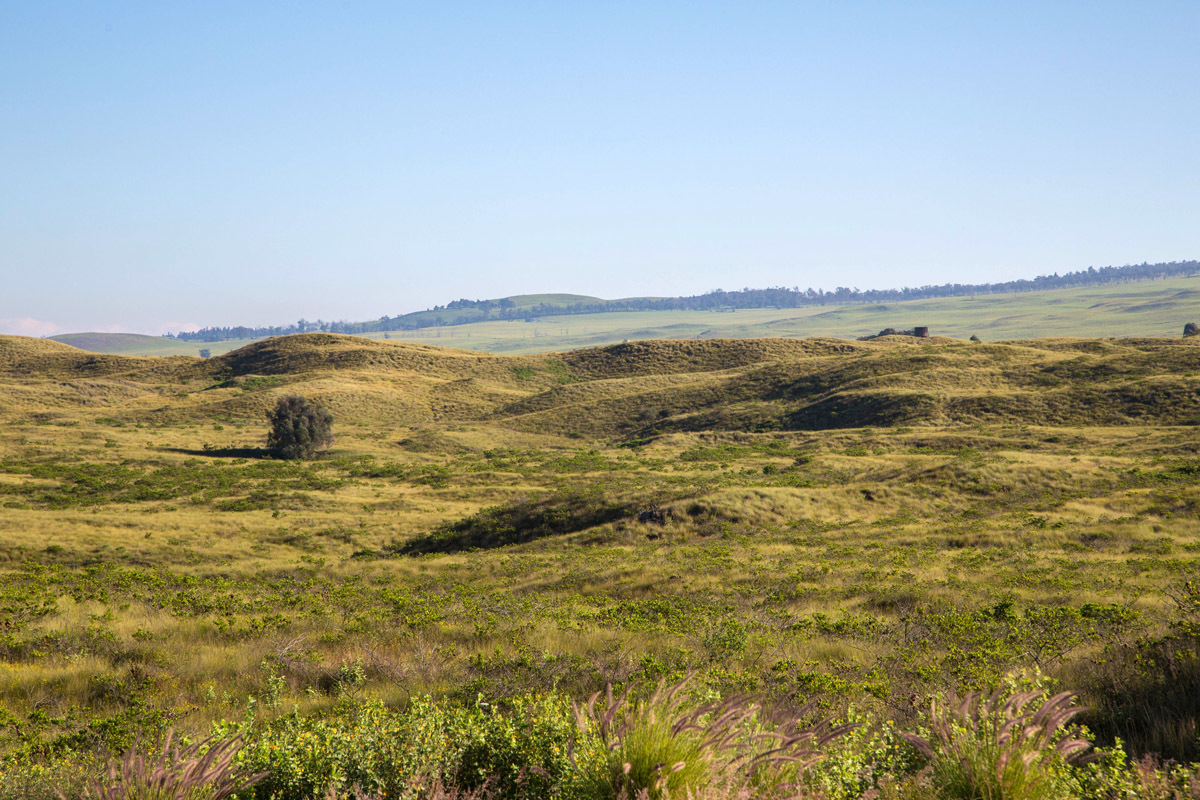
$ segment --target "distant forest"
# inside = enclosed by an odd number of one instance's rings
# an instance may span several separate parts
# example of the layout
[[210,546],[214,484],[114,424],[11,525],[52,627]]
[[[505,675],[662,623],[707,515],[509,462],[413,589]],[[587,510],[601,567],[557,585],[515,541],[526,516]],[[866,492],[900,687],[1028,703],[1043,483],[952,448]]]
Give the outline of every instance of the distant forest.
[[195,331],[167,335],[181,340],[214,342],[235,339],[249,339],[309,332],[360,334],[466,324],[488,320],[531,320],[542,316],[643,311],[692,310],[725,310],[767,308],[794,308],[818,305],[870,304],[935,298],[1024,292],[1093,286],[1200,274],[1200,261],[1177,262],[1103,267],[999,283],[941,285],[865,291],[841,286],[831,291],[781,287],[727,291],[717,290],[700,295],[662,298],[634,298],[586,303],[519,305],[509,298],[494,300],[458,300],[429,310],[362,322],[299,321],[291,325],[263,327],[208,327]]

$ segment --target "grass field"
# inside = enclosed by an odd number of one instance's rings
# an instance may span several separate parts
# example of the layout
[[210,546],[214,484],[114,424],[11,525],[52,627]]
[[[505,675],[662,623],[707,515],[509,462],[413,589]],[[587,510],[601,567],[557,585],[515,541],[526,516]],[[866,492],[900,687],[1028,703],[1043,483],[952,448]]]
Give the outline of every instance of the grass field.
[[208,349],[211,354],[218,355],[244,346],[253,340],[231,340],[220,342],[193,342],[164,337],[119,333],[77,333],[57,335],[50,339],[87,351],[114,354],[150,356],[163,356],[178,355],[199,356],[202,349]]
[[[663,339],[785,337],[827,337],[850,338],[874,334],[887,327],[902,330],[925,324],[936,334],[965,340],[974,334],[986,342],[1056,336],[1107,337],[1177,336],[1187,321],[1200,321],[1200,277],[1141,282],[1093,288],[929,300],[899,303],[782,309],[753,309],[721,312],[693,311],[631,312],[546,317],[531,321],[499,321],[373,334],[369,337],[507,354],[539,353],[605,345],[630,340]],[[56,336],[57,341],[95,352],[134,355],[197,355],[203,347],[218,355],[247,345],[249,340],[203,343],[137,335],[88,333]],[[512,298],[518,307],[531,307],[539,303],[595,300],[571,295],[528,295]]]
[[[304,755],[304,769],[273,756],[336,723],[357,731],[427,720],[454,709],[504,708],[464,725],[473,730],[516,721],[496,735],[547,754],[575,735],[569,704],[607,685],[642,687],[693,673],[701,698],[748,693],[787,710],[813,702],[821,714],[865,720],[877,745],[891,725],[919,731],[932,693],[997,688],[1017,676],[1081,693],[1093,735],[1143,753],[1193,760],[1200,699],[1200,516],[1200,344],[1177,339],[1051,339],[1001,344],[891,337],[871,342],[772,339],[638,342],[599,349],[513,357],[312,333],[266,341],[212,359],[96,356],[45,340],[0,337],[0,752],[0,797],[42,796],[93,769],[95,761],[172,727],[196,736],[220,722],[243,726],[279,797],[324,797],[325,785],[280,776],[335,775],[334,756]],[[852,736],[853,746],[813,776],[824,797],[862,797],[893,784],[894,797],[953,797],[921,791],[918,753],[883,756]],[[264,413],[276,397],[298,391],[334,409],[336,445],[311,463],[267,458]],[[352,770],[367,762],[366,744],[325,744]],[[1152,764],[1145,775],[1126,765],[1121,780],[1185,781]],[[1191,796],[1109,793],[1072,787],[1053,797]],[[538,768],[575,774],[565,755]],[[414,701],[429,692],[447,707]]]
[[791,309],[754,309],[720,312],[680,311],[615,313],[541,318],[536,321],[488,322],[388,334],[388,338],[503,353],[532,353],[602,345],[625,340],[664,338],[735,338],[768,336],[857,338],[889,327],[902,330],[925,324],[936,334],[964,340],[975,334],[985,342],[1059,336],[1103,337],[1177,336],[1186,322],[1200,318],[1200,278],[1179,278],[1091,288],[927,300],[885,304]]

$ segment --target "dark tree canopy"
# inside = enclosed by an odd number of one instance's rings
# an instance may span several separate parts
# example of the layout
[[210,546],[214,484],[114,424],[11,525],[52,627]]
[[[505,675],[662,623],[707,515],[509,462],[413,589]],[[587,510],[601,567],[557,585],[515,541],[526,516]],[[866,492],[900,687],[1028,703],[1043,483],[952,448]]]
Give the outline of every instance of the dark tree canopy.
[[312,458],[318,450],[330,446],[334,440],[331,430],[333,418],[329,411],[318,402],[311,402],[302,396],[291,395],[279,398],[274,409],[267,414],[271,427],[267,443],[268,449],[278,458],[291,459]]
[[1185,324],[1183,332],[1183,337],[1190,337],[1200,334],[1200,326],[1193,322],[1190,322]]

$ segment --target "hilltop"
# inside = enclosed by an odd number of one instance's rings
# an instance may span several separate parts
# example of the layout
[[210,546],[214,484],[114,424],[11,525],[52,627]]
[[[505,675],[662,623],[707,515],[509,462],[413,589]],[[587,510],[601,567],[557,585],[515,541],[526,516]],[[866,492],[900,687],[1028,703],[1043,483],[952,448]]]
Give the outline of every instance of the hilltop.
[[112,416],[145,419],[258,418],[279,392],[300,392],[323,400],[344,418],[365,423],[483,422],[519,431],[601,439],[637,437],[683,431],[815,430],[903,424],[928,425],[988,421],[1037,424],[1195,424],[1200,422],[1200,343],[1179,339],[1047,339],[982,344],[941,337],[888,336],[864,342],[825,338],[803,339],[653,340],[556,353],[507,356],[334,334],[299,334],[263,340],[212,358],[95,355],[44,340],[0,336],[0,373],[8,387],[0,402],[30,404],[40,391],[44,407],[104,406]]

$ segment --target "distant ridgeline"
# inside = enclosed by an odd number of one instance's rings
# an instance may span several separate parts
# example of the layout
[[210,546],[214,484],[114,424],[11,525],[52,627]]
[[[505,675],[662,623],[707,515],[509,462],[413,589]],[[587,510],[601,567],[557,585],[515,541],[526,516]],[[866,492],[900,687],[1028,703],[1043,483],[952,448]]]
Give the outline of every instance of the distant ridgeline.
[[233,339],[249,339],[312,332],[359,334],[467,324],[490,320],[525,320],[543,316],[646,311],[707,310],[711,311],[762,308],[794,308],[818,305],[868,304],[983,294],[1000,294],[1093,286],[1200,274],[1200,261],[1187,261],[1097,268],[998,283],[937,285],[910,288],[862,291],[840,286],[831,291],[782,287],[728,291],[718,290],[695,296],[656,298],[652,297],[611,300],[564,295],[553,301],[521,302],[522,297],[493,300],[458,300],[420,312],[362,322],[299,321],[292,325],[263,327],[209,327],[196,331],[167,335],[190,341],[223,341]]

